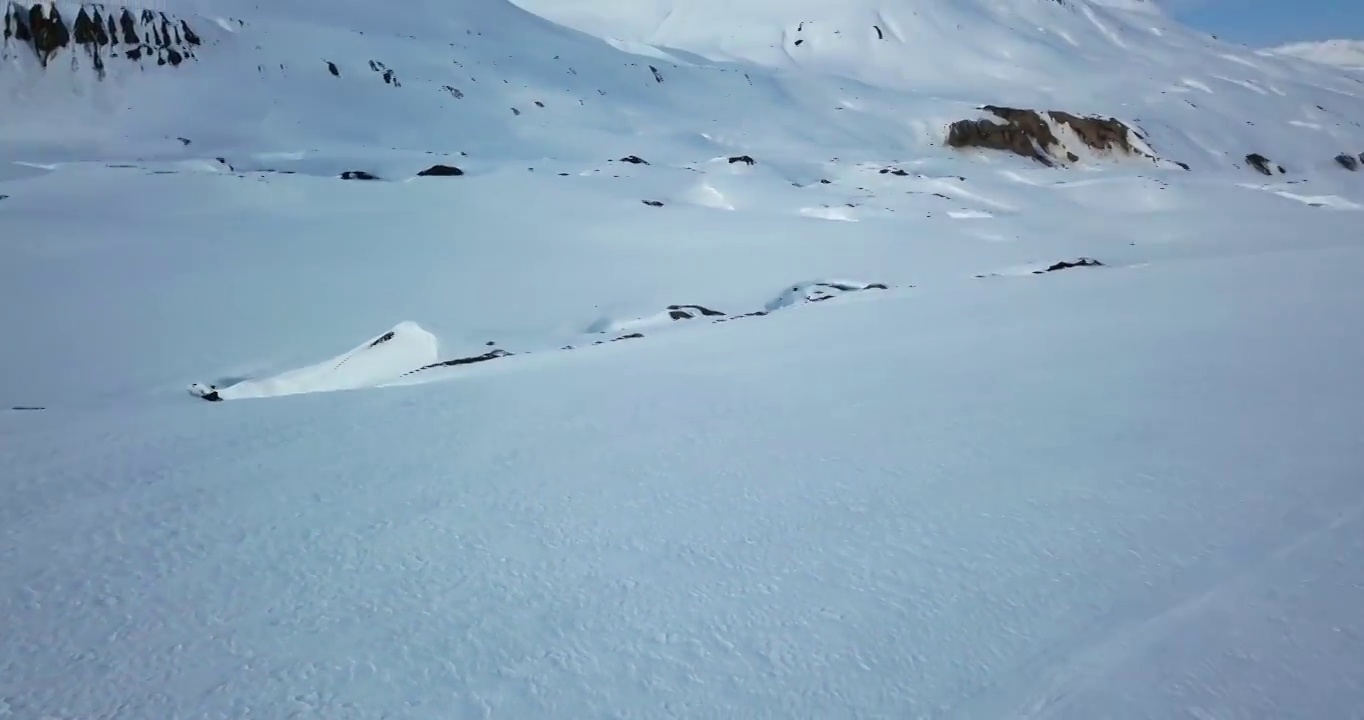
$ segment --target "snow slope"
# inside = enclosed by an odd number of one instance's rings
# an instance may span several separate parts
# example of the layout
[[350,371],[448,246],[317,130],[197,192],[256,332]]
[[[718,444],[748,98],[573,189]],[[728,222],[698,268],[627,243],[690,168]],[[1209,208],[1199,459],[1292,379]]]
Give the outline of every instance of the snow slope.
[[[416,1],[402,4],[170,0],[131,15],[138,43],[62,48],[46,60],[12,36],[0,51],[0,663],[0,718],[645,718],[1364,717],[1364,489],[1364,388],[1356,309],[1364,305],[1364,176],[1333,159],[1364,152],[1364,85],[1339,69],[1237,49],[1180,27],[1140,0],[853,0],[849,2]],[[1159,159],[1092,151],[1061,131],[1078,158],[1050,167],[1004,152],[944,147],[949,122],[980,117],[984,103],[1118,117]],[[191,28],[197,42],[145,40],[160,27]],[[1246,166],[1252,152],[1285,169],[1265,176]],[[458,177],[419,176],[435,163],[459,167]]]
[[1320,63],[1351,69],[1364,69],[1364,41],[1356,40],[1337,39],[1324,41],[1292,43],[1270,49],[1275,54],[1298,57]]

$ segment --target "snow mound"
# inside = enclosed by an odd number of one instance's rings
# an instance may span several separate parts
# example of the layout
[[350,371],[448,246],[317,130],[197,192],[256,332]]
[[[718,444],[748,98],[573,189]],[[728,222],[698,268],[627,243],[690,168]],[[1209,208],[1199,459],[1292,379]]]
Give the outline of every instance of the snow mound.
[[397,379],[414,370],[436,364],[440,347],[435,336],[413,322],[402,322],[393,329],[342,354],[322,362],[259,380],[247,380],[222,388],[199,385],[191,386],[191,392],[211,400],[225,400],[274,397],[298,394],[347,390],[377,386]]
[[830,280],[824,281],[810,282],[794,285],[766,304],[765,311],[772,312],[798,304],[827,301],[846,294],[863,292],[870,290],[887,290],[888,286],[881,283],[869,283],[845,280]]
[[628,333],[665,326],[681,321],[702,318],[725,317],[725,313],[700,305],[670,305],[664,311],[644,317],[622,320],[603,318],[595,322],[586,329],[588,333],[600,334],[624,332]]

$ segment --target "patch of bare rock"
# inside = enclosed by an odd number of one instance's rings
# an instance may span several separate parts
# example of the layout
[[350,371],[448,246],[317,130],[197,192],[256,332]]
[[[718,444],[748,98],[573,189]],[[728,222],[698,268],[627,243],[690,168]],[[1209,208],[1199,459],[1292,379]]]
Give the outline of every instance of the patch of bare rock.
[[1080,116],[1064,111],[1042,111],[988,105],[981,108],[995,118],[964,119],[950,124],[946,144],[954,149],[977,148],[1010,152],[1036,161],[1050,168],[1062,162],[1076,162],[1080,158],[1059,139],[1054,128],[1066,127],[1086,146],[1098,152],[1155,158],[1139,148],[1132,141],[1133,136],[1141,136],[1120,120],[1095,116]]
[[175,18],[164,12],[91,3],[76,5],[74,19],[66,19],[57,5],[46,2],[27,4],[11,1],[3,6],[3,57],[16,49],[27,47],[45,68],[62,49],[73,46],[80,48],[91,60],[94,71],[102,80],[109,61],[119,59],[136,62],[148,60],[159,66],[178,66],[188,59],[194,59],[202,40],[186,21]]

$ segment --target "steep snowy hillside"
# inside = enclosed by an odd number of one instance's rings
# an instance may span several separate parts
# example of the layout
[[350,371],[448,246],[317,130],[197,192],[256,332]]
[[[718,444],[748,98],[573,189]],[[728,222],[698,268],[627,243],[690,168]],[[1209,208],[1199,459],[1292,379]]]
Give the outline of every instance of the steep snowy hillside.
[[170,0],[146,6],[0,3],[0,718],[1099,718],[1364,718],[1364,489],[1364,344],[1355,328],[1364,299],[1364,78],[1334,68],[1226,45],[1175,24],[1144,0],[422,0],[393,4],[339,0]]
[[[33,11],[9,4],[0,88],[11,106],[35,108],[0,119],[5,154],[48,162],[73,157],[186,156],[205,159],[262,150],[341,154],[341,147],[448,153],[455,149],[503,158],[598,158],[600,147],[624,135],[649,134],[663,122],[686,133],[672,139],[674,152],[691,154],[720,145],[774,146],[809,140],[838,151],[875,147],[896,153],[941,154],[951,122],[982,116],[978,108],[989,105],[1117,118],[1159,157],[1201,169],[1244,167],[1246,155],[1257,152],[1292,171],[1311,174],[1340,152],[1364,147],[1364,86],[1356,79],[1243,51],[1182,29],[1140,3],[1028,0],[916,3],[899,0],[857,0],[845,3],[691,2],[521,1],[521,6],[604,39],[574,33],[504,1],[405,3],[402,13],[363,4],[339,3],[322,12],[309,2],[179,1],[151,10],[55,3],[63,30],[37,41]],[[564,146],[562,131],[570,126],[595,140],[590,147]],[[1067,152],[1089,157],[1088,148],[1053,121]],[[177,153],[178,136],[198,144]]]

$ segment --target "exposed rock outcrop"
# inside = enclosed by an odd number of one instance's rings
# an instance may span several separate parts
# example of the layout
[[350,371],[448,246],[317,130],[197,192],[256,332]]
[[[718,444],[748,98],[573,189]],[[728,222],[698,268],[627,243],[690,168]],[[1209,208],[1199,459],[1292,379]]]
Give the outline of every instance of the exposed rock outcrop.
[[[1336,162],[1345,169],[1351,171],[1355,171],[1359,169],[1361,160],[1347,153],[1343,153],[1335,157]],[[1361,154],[1360,158],[1364,158],[1364,154]]]
[[1033,271],[1033,274],[1043,274],[1078,267],[1098,267],[1105,264],[1092,258],[1082,257],[1074,261],[1060,261],[1049,266],[1043,270],[1039,270]]
[[419,177],[438,176],[460,176],[465,175],[463,171],[457,167],[440,164],[436,164],[425,170],[418,173]]
[[178,66],[187,60],[196,58],[196,50],[203,42],[187,21],[174,18],[163,12],[97,4],[80,4],[73,20],[67,20],[56,6],[45,2],[25,5],[12,1],[5,3],[3,21],[3,46],[0,57],[8,57],[24,48],[35,55],[44,68],[65,48],[76,46],[91,58],[94,71],[102,79],[111,60],[150,61],[159,66]]
[[982,108],[1005,122],[998,122],[989,118],[960,120],[949,127],[947,145],[957,149],[973,147],[1011,152],[1049,166],[1057,164],[1062,157],[1071,162],[1079,161],[1079,156],[1067,148],[1053,130],[1054,126],[1067,127],[1083,144],[1096,151],[1153,157],[1132,143],[1133,129],[1117,119],[1093,116],[1083,117],[1062,111],[1040,111],[988,105]]
[[1275,168],[1281,175],[1287,171],[1281,166],[1271,166],[1271,161],[1266,157],[1258,153],[1252,153],[1245,156],[1245,161],[1253,167],[1257,171],[1266,176],[1273,176]]

